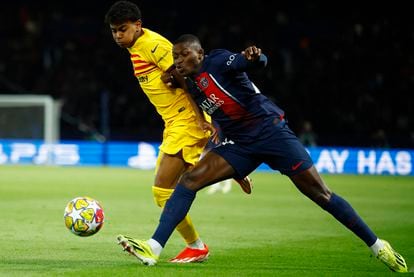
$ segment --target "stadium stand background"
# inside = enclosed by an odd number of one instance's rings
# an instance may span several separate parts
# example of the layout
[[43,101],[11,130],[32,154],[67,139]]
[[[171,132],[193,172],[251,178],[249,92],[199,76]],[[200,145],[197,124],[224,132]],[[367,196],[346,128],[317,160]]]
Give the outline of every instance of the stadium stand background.
[[[200,37],[207,51],[219,47],[240,51],[252,43],[262,48],[269,58],[269,64],[266,70],[252,74],[252,78],[262,90],[285,110],[292,129],[301,135],[305,126],[313,128],[307,137],[319,145],[367,146],[374,147],[414,147],[414,33],[408,7],[401,3],[390,6],[376,2],[367,3],[312,1],[290,1],[278,2],[258,0],[248,5],[234,1],[210,1],[203,3],[184,1],[149,1],[135,1],[142,9],[144,26],[154,30],[173,40],[183,33],[194,33]],[[105,136],[108,140],[145,141],[161,141],[162,121],[140,90],[132,72],[127,51],[119,49],[112,40],[109,28],[103,22],[104,14],[112,2],[100,1],[4,1],[0,13],[0,94],[48,94],[62,101],[61,139],[99,139]]]

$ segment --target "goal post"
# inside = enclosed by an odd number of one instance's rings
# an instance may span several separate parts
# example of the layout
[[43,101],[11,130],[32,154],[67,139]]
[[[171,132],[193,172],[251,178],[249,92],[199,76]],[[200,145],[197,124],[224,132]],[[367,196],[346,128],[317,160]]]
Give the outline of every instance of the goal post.
[[46,95],[32,95],[28,94],[24,95],[4,95],[0,95],[0,139],[37,139],[42,140],[46,143],[54,143],[60,140],[60,105],[59,101],[55,100],[50,96]]

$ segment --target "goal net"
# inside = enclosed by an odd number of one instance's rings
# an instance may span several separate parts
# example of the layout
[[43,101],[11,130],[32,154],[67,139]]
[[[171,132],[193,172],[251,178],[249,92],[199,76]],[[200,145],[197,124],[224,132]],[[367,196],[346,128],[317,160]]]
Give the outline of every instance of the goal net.
[[46,143],[53,143],[59,140],[60,106],[58,101],[54,101],[52,97],[45,95],[0,95],[0,139],[33,139],[42,140]]

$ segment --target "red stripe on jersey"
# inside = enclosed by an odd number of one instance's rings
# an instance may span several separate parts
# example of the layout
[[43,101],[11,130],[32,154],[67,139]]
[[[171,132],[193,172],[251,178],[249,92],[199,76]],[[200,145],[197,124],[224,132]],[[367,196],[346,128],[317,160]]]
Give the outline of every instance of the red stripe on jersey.
[[149,64],[145,64],[143,65],[142,65],[134,67],[134,70],[137,71],[147,69],[151,67],[152,68],[156,66]]
[[140,55],[136,54],[131,54],[130,57],[133,58],[140,57]]
[[207,73],[203,71],[196,79],[197,85],[204,93],[208,99],[215,103],[219,101],[223,101],[224,102],[220,105],[220,109],[228,116],[233,119],[239,119],[246,115],[246,110],[236,101],[225,92],[219,85],[215,83],[214,79]]
[[157,67],[155,66],[151,67],[150,69],[140,72],[135,71],[135,76],[137,76],[147,73],[149,73],[157,69]]
[[133,60],[131,58],[131,60],[134,64],[141,63],[148,63],[146,61],[137,59]]

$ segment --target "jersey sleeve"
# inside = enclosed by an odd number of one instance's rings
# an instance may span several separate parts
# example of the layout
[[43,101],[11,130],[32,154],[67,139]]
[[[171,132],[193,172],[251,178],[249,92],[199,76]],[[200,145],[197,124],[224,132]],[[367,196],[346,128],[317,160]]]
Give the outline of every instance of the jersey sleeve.
[[148,43],[148,47],[146,47],[147,51],[147,53],[146,53],[153,64],[154,64],[163,71],[167,71],[167,69],[173,65],[172,48],[172,44],[167,41],[160,40],[156,40]]
[[266,66],[267,62],[267,57],[263,54],[261,54],[259,58],[255,61],[250,61],[245,58],[241,53],[234,53],[227,51],[228,52],[224,52],[222,56],[225,61],[223,65],[226,70],[231,71],[237,71],[241,72],[246,71],[253,69],[262,68]]

